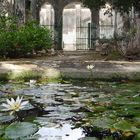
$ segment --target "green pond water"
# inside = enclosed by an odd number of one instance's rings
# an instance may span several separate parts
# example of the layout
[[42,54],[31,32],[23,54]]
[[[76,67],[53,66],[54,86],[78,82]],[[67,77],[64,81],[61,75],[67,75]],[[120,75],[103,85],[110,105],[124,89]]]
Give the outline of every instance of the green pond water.
[[100,140],[140,140],[140,83],[122,82],[124,83],[108,82],[98,82],[94,83],[90,81],[73,81],[66,83],[54,83],[34,85],[30,85],[29,83],[19,84],[9,83],[5,84],[1,84],[0,89],[0,104],[4,103],[6,102],[6,98],[10,99],[11,97],[15,98],[18,96],[23,96],[24,100],[28,100],[29,104],[23,109],[16,114],[16,116],[12,115],[10,117],[9,112],[2,112],[2,106],[0,106],[0,140],[10,140],[14,139],[29,140]]

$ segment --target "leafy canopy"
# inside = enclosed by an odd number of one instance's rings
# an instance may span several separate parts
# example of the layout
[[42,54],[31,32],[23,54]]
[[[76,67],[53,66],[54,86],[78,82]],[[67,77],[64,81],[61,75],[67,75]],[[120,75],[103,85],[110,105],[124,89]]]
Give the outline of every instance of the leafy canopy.
[[117,9],[122,12],[129,12],[131,10],[132,6],[138,11],[140,10],[140,5],[139,7],[140,3],[140,0],[81,0],[84,4],[86,6],[90,8],[100,9],[102,7],[107,3],[110,3],[108,4],[112,5],[113,8]]

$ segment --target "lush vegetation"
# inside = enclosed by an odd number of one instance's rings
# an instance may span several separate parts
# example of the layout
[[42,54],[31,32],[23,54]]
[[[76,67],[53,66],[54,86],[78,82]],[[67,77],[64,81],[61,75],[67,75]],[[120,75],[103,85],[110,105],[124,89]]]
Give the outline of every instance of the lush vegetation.
[[42,50],[46,50],[50,48],[52,43],[51,33],[48,29],[48,28],[38,25],[36,22],[32,21],[29,22],[23,25],[21,25],[19,24],[17,19],[12,17],[1,16],[0,19],[0,56],[3,57],[24,57],[32,54]]
[[113,8],[117,9],[122,12],[129,12],[132,8],[132,6],[135,7],[136,10],[140,10],[139,4],[140,2],[140,0],[128,0],[130,1],[126,0],[82,0],[83,3],[87,6],[91,8],[94,8],[99,9],[107,3],[111,4]]

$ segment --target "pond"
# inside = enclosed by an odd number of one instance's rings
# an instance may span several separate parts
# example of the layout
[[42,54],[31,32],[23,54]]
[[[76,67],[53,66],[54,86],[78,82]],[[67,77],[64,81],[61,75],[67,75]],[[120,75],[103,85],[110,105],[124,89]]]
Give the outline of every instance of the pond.
[[13,97],[15,100],[19,96],[23,96],[23,100],[29,101],[28,105],[15,114],[11,115],[7,112],[2,111],[3,107],[0,105],[0,134],[1,140],[21,139],[22,140],[99,140],[97,139],[106,140],[140,140],[140,83],[125,82],[104,82],[100,81],[96,82],[88,81],[68,81],[70,82],[56,83],[36,84],[30,85],[29,83],[19,84],[13,83],[1,84],[0,89],[0,104],[5,103],[7,98],[9,99]]

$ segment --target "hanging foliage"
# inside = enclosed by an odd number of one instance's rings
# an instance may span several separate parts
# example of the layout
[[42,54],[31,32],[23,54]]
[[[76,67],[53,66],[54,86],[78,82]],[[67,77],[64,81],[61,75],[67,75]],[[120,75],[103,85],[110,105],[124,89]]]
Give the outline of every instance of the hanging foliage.
[[117,9],[122,12],[129,12],[131,10],[132,6],[138,11],[140,10],[140,5],[139,7],[140,3],[140,0],[81,0],[84,4],[86,6],[90,8],[92,8],[99,9],[107,3],[110,3],[111,4],[113,8]]
[[103,6],[105,5],[106,1],[107,0],[82,0],[83,4],[89,8],[90,8],[93,9],[91,8],[99,9]]

